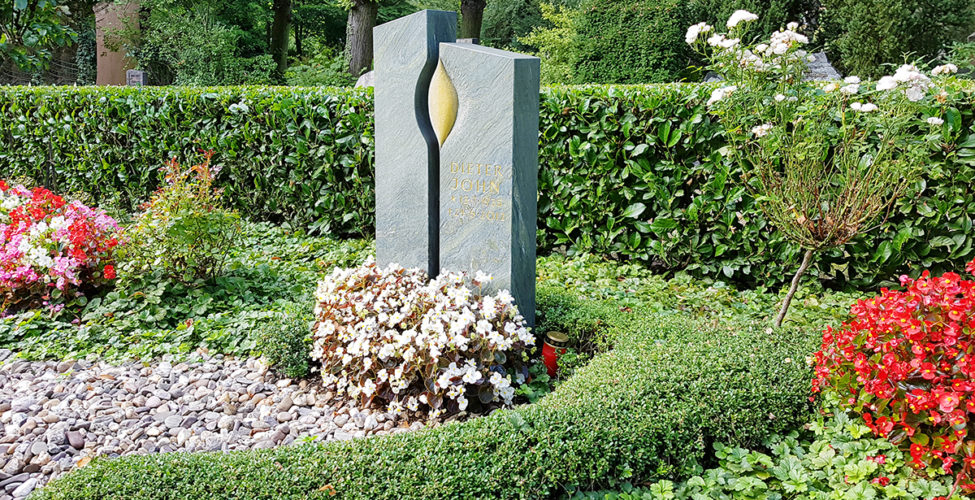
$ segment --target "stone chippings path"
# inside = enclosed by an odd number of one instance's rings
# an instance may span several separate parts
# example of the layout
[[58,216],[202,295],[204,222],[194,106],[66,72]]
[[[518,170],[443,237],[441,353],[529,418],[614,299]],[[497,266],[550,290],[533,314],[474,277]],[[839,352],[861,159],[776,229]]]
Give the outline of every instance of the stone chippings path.
[[22,499],[47,482],[97,456],[115,457],[132,454],[244,450],[268,448],[312,440],[344,440],[371,435],[402,432],[423,427],[421,422],[408,423],[383,413],[357,410],[338,401],[319,382],[278,380],[261,360],[194,355],[185,362],[173,364],[168,357],[147,366],[141,363],[115,365],[82,361],[56,362],[31,362],[15,360],[10,351],[0,350],[0,500]]

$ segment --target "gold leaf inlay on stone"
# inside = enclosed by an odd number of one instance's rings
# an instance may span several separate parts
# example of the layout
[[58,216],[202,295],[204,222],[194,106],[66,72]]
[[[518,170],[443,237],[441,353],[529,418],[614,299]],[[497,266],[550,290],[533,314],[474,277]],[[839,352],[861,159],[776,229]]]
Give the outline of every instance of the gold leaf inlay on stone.
[[438,65],[433,75],[429,90],[429,112],[433,129],[441,147],[451,131],[456,121],[458,106],[458,98],[456,90],[446,71],[442,61],[438,61]]

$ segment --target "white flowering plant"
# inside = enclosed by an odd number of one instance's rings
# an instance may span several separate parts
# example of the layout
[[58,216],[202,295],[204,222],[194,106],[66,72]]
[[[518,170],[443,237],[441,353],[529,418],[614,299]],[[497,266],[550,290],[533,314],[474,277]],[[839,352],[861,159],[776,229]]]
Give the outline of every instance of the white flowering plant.
[[852,76],[840,81],[811,81],[804,78],[808,63],[814,59],[804,50],[809,41],[795,22],[763,39],[749,37],[748,27],[758,16],[739,10],[729,18],[727,33],[703,23],[689,27],[685,41],[708,57],[709,68],[726,80],[713,90],[706,106],[722,122],[729,145],[723,152],[742,165],[746,180],[764,214],[777,229],[806,252],[775,323],[780,325],[801,277],[817,252],[841,246],[880,223],[895,200],[910,186],[931,155],[960,133],[960,120],[945,120],[958,110],[948,109],[944,84],[958,68],[947,65],[936,68],[928,75],[909,63],[873,84]]
[[528,354],[536,342],[508,291],[502,291],[494,295],[482,295],[478,290],[492,278],[479,272],[472,278],[460,273],[445,272],[433,280],[420,270],[391,265],[382,268],[370,259],[360,267],[335,270],[319,284],[316,294],[315,322],[311,356],[320,366],[324,382],[363,407],[376,405],[397,416],[426,414],[430,418],[467,410],[471,404],[481,408],[512,404],[516,386],[524,383],[528,373]]

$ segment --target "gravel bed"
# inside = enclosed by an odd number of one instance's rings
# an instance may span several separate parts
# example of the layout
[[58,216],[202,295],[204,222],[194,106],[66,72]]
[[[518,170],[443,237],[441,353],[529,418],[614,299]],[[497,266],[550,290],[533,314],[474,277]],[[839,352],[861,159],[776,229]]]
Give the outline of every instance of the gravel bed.
[[31,362],[15,360],[10,351],[0,350],[0,500],[22,499],[52,479],[99,456],[116,457],[131,454],[244,450],[267,448],[312,440],[343,440],[420,428],[425,424],[394,419],[390,414],[358,410],[333,399],[333,394],[316,381],[278,380],[260,359],[239,359],[194,354],[186,362],[174,363],[166,357],[151,364],[133,363],[118,365],[88,361]]

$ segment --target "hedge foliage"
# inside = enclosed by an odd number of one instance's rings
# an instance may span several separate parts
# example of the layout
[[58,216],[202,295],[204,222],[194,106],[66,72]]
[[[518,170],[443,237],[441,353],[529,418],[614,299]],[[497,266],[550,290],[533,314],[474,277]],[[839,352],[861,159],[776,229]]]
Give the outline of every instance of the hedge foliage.
[[800,424],[808,415],[808,368],[801,360],[815,345],[817,336],[792,330],[767,336],[761,328],[744,326],[706,327],[680,316],[662,317],[633,315],[617,324],[616,349],[597,357],[541,402],[461,423],[446,424],[435,429],[371,439],[226,454],[156,454],[111,460],[99,459],[50,484],[37,498],[45,499],[295,498],[379,498],[402,499],[469,498],[543,498],[569,485],[600,486],[614,479],[643,480],[686,477],[706,458],[714,440],[740,446],[757,445],[770,436]]
[[[189,160],[197,148],[213,149],[227,200],[251,218],[287,221],[340,235],[370,235],[374,227],[372,100],[369,91],[348,89],[250,88],[7,88],[0,89],[0,167],[5,177],[27,176],[60,192],[88,191],[97,203],[135,207],[159,186],[158,165],[173,155]],[[797,250],[766,224],[741,180],[743,171],[720,153],[725,144],[720,127],[703,107],[711,87],[694,83],[624,87],[614,86],[556,87],[545,89],[541,102],[538,249],[603,255],[640,261],[659,272],[687,271],[694,276],[729,280],[738,284],[776,286],[785,282],[797,265]],[[821,257],[812,275],[868,287],[900,274],[926,267],[936,273],[958,268],[975,256],[971,227],[975,209],[975,116],[975,87],[958,85],[944,104],[946,142],[941,152],[932,155],[925,179],[903,198],[888,221],[869,235]]]
[[580,5],[581,13],[577,22],[579,52],[574,74],[576,82],[593,83],[631,83],[668,82],[677,80],[693,58],[693,53],[683,39],[687,27],[697,22],[691,3],[684,0],[588,0]]
[[146,200],[160,184],[159,168],[171,157],[185,163],[199,159],[199,150],[215,150],[214,166],[224,168],[218,177],[228,201],[244,214],[261,219],[288,221],[339,234],[370,234],[373,224],[374,184],[372,178],[372,93],[337,89],[230,87],[209,88],[175,87],[114,88],[110,87],[53,88],[4,87],[0,92],[0,164],[3,177],[25,176],[58,192],[86,192],[97,202],[131,210]]

